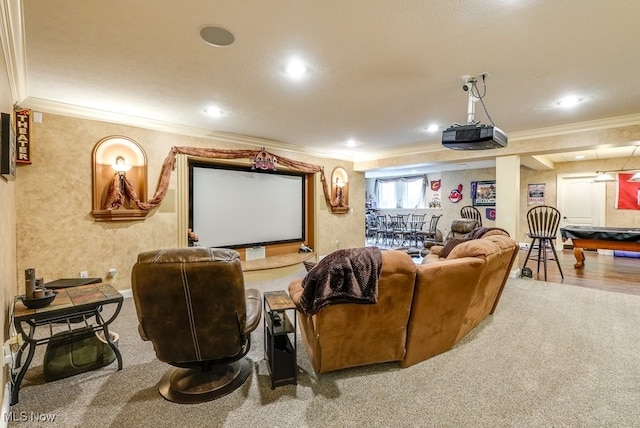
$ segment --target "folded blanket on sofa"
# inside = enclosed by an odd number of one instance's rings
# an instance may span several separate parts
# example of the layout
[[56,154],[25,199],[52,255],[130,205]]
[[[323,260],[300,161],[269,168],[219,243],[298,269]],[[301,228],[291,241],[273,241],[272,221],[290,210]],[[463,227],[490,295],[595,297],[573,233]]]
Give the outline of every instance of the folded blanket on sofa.
[[309,271],[302,282],[303,291],[300,300],[300,306],[305,313],[314,314],[327,305],[339,303],[357,303],[372,304],[377,302],[378,288],[378,280],[381,271],[382,257],[380,249],[376,247],[364,247],[336,251],[328,255]]

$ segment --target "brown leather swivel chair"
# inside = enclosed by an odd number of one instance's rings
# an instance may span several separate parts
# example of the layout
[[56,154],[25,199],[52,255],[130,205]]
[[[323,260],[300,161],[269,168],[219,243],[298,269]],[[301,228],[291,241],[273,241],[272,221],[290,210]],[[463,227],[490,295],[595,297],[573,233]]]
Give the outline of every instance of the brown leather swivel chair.
[[460,218],[452,221],[449,232],[446,239],[453,238],[461,238],[467,236],[471,231],[477,227],[480,227],[480,223],[475,219],[468,219]]
[[152,342],[158,359],[175,367],[167,371],[158,384],[159,393],[167,400],[179,403],[196,403],[216,399],[235,390],[242,385],[252,371],[251,366],[245,357],[250,347],[250,333],[258,326],[262,312],[260,291],[253,289],[245,290],[243,274],[238,254],[235,250],[191,247],[150,251],[139,254],[132,271],[132,290],[138,318],[141,338]]

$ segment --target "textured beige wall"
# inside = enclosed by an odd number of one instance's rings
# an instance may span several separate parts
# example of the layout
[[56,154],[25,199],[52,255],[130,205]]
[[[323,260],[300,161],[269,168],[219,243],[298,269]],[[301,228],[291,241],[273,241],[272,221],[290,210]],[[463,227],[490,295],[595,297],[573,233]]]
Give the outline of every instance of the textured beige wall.
[[[16,212],[15,205],[16,201],[15,182],[0,178],[0,282],[3,291],[0,295],[0,306],[2,310],[0,314],[0,323],[3,327],[2,332],[2,344],[8,339],[8,321],[6,316],[9,312],[9,306],[17,292],[16,257]],[[0,46],[0,110],[5,113],[11,113],[13,109],[13,102],[10,92],[9,84],[3,53]],[[0,395],[4,396],[4,386],[8,377],[8,370],[3,365],[1,380]],[[19,169],[17,176],[21,173]]]
[[[201,138],[188,137],[126,126],[48,114],[43,114],[43,123],[33,125],[33,164],[21,169],[17,187],[17,229],[18,233],[17,260],[19,281],[23,280],[25,268],[36,268],[36,275],[48,281],[62,277],[78,277],[80,271],[88,271],[89,276],[105,278],[110,268],[116,268],[120,274],[113,283],[117,289],[130,289],[130,272],[138,253],[146,250],[176,246],[178,237],[175,203],[168,201],[148,215],[145,220],[117,222],[95,222],[91,212],[91,155],[94,144],[108,135],[122,135],[133,139],[145,150],[148,160],[149,197],[153,194],[162,162],[172,146],[195,146],[233,149],[249,147]],[[282,156],[324,166],[329,175],[336,165],[346,168],[350,176],[350,204],[355,207],[354,213],[334,215],[326,208],[318,173],[316,177],[316,250],[322,255],[336,248],[336,241],[340,241],[340,248],[361,245],[364,241],[364,177],[362,173],[354,173],[349,163],[311,157],[299,154],[283,153]],[[175,173],[170,188],[176,188]],[[272,150],[277,156],[279,150]]]

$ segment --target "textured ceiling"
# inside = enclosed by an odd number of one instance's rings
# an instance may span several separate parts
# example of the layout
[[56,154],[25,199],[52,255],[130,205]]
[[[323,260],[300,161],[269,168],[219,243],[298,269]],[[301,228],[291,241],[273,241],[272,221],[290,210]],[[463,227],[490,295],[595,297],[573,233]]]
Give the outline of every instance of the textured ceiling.
[[[355,160],[440,141],[440,132],[429,134],[423,129],[432,122],[444,127],[467,120],[467,93],[462,90],[463,76],[489,72],[485,103],[495,124],[509,134],[580,122],[640,113],[640,57],[638,53],[640,1],[564,0],[560,1],[522,0],[268,0],[252,1],[224,0],[159,2],[155,0],[116,0],[104,1],[64,0],[48,1],[24,0],[27,84],[25,104],[38,105],[60,103],[68,108],[86,108],[215,133],[239,134]],[[236,43],[220,49],[206,44],[199,36],[200,28],[213,23],[234,33]],[[303,80],[291,81],[284,73],[286,60],[295,56],[309,62],[310,71]],[[564,110],[555,105],[559,97],[574,93],[585,99],[575,110]],[[222,117],[210,118],[203,110],[212,103],[226,111]],[[490,123],[478,102],[475,120]],[[353,138],[358,144],[349,149],[344,142]]]

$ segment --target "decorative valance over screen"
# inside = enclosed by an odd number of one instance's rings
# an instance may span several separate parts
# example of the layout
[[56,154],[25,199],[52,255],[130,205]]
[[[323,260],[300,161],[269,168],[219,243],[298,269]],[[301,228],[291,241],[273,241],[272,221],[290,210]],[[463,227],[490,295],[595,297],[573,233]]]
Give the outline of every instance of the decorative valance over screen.
[[327,205],[334,206],[338,202],[332,202],[328,184],[324,172],[324,168],[321,166],[276,156],[263,150],[235,150],[193,147],[177,147],[173,146],[163,163],[157,185],[155,193],[151,199],[147,202],[140,201],[135,194],[135,191],[131,192],[132,186],[126,182],[125,176],[125,189],[129,197],[134,200],[140,209],[147,210],[158,207],[166,195],[175,159],[177,154],[182,154],[206,158],[219,159],[239,159],[243,158],[254,159],[257,157],[266,155],[273,159],[277,159],[277,164],[299,172],[310,174],[320,173],[323,191]]

